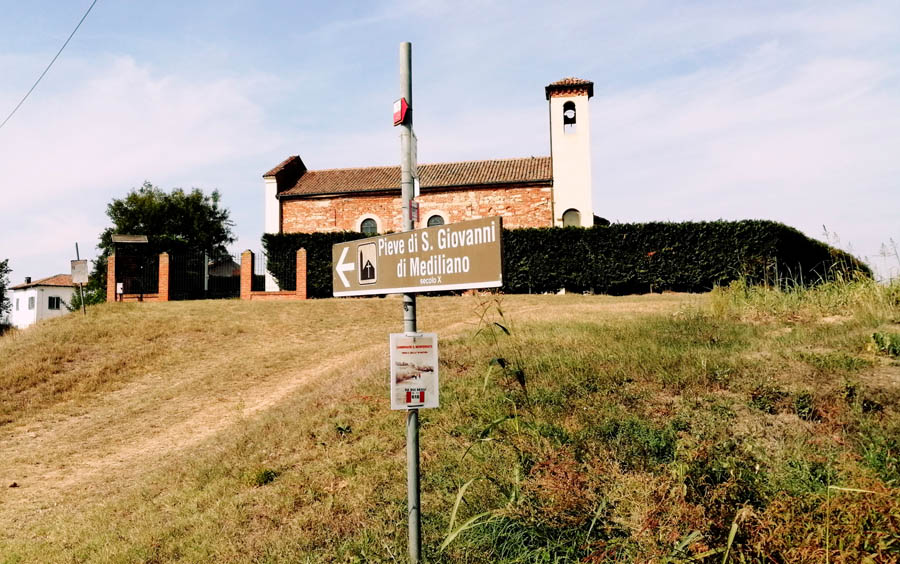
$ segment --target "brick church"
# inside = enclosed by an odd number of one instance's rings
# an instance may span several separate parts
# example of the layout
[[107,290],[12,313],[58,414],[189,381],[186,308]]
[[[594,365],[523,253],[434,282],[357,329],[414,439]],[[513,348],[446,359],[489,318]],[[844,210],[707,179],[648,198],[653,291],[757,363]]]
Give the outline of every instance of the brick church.
[[[504,227],[591,226],[595,220],[592,200],[589,101],[593,94],[593,82],[567,77],[544,87],[550,115],[550,156],[417,165],[420,184],[419,209],[420,227],[439,225],[492,216],[502,216]],[[402,230],[400,196],[400,166],[392,166],[319,170],[308,170],[299,156],[291,156],[265,174],[265,230],[269,233],[319,232],[351,230],[371,234]]]

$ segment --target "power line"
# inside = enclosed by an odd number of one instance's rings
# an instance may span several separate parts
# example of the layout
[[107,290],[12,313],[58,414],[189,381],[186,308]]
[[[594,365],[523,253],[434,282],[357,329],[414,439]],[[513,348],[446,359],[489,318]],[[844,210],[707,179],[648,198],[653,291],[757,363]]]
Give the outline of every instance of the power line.
[[93,0],[93,1],[76,26],[59,50],[38,78],[25,95],[12,111],[0,125],[0,130],[6,124],[22,105],[36,87],[47,73],[77,31],[98,0]]

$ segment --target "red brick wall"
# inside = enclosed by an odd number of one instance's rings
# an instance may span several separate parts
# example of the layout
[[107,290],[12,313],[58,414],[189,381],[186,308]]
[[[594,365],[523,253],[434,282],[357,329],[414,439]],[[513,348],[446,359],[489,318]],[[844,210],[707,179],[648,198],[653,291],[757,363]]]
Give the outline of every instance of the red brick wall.
[[107,258],[107,302],[112,302],[116,301],[116,297],[115,256],[116,255],[112,254]]
[[152,294],[123,294],[119,296],[119,301],[124,302],[151,302],[168,301],[168,299],[164,300],[160,300],[160,296],[157,292]]
[[288,291],[269,292],[261,291],[252,291],[253,266],[255,259],[254,253],[248,250],[243,252],[241,256],[241,284],[240,299],[245,300],[286,300],[307,299],[307,250],[302,248],[297,251],[296,260],[296,291]]
[[[425,227],[428,217],[435,211],[443,212],[447,224],[485,217],[502,216],[504,227],[511,228],[552,226],[552,193],[550,187],[525,187],[494,189],[487,188],[431,192],[421,195],[417,200],[420,204],[420,222],[416,227]],[[369,214],[378,217],[380,232],[402,230],[400,197],[391,195],[348,195],[331,197],[286,199],[282,201],[282,233],[340,231],[345,230],[358,231],[361,216]]]

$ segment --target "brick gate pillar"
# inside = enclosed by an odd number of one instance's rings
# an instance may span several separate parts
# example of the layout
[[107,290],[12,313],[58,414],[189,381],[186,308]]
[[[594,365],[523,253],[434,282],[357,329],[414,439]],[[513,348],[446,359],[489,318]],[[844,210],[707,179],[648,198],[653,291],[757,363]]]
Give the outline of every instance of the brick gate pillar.
[[249,250],[245,250],[241,255],[240,282],[240,299],[250,299],[252,287],[254,260],[254,253]]
[[305,248],[302,248],[297,250],[296,259],[296,295],[297,299],[307,299],[307,252]]
[[159,258],[158,285],[158,301],[169,301],[169,271],[170,259],[168,253],[160,253]]
[[107,283],[106,302],[112,302],[116,301],[116,288],[115,265],[115,255],[113,253],[107,257]]

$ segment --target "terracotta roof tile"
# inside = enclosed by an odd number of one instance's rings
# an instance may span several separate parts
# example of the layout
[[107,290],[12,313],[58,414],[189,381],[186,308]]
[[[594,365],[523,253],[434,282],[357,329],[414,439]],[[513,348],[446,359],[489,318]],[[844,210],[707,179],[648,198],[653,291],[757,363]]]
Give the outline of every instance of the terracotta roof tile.
[[[530,157],[525,158],[430,164],[419,165],[420,185],[423,191],[436,188],[532,183],[550,183],[552,179],[551,157]],[[400,189],[400,166],[395,166],[305,171],[294,186],[280,193],[281,197],[368,192]]]
[[46,278],[26,283],[11,287],[10,290],[24,289],[39,286],[59,286],[63,287],[74,286],[71,275],[65,274],[58,274]]
[[264,174],[263,177],[276,176],[280,172],[286,168],[290,163],[296,159],[299,159],[299,156],[295,155],[288,157],[283,161],[273,168]]
[[552,83],[545,87],[545,93],[548,100],[552,92],[560,91],[564,91],[582,88],[586,89],[589,98],[593,96],[593,90],[594,82],[574,77],[567,77]]

